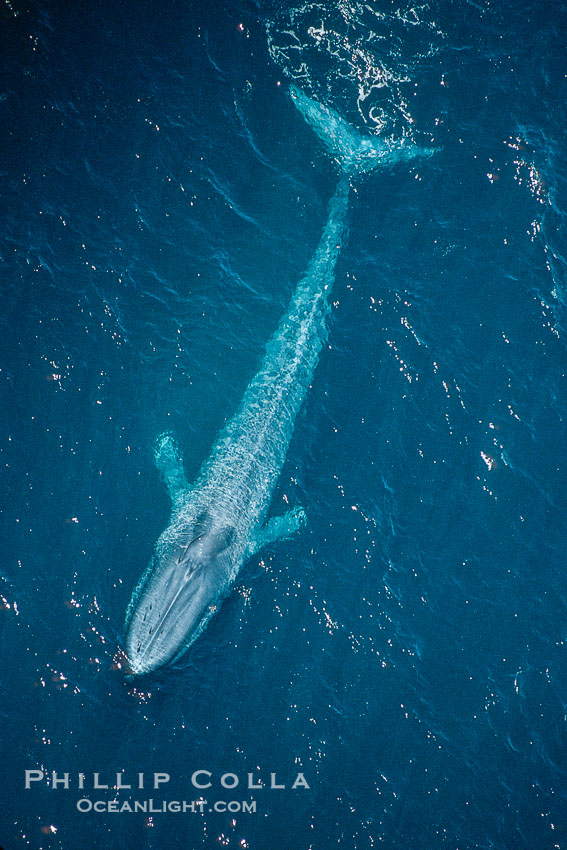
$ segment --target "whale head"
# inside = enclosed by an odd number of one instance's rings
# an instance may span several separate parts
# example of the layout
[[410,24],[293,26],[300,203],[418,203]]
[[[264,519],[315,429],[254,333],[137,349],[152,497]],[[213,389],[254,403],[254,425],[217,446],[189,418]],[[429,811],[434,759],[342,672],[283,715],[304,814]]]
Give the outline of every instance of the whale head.
[[215,604],[226,587],[232,564],[232,546],[235,528],[227,523],[213,523],[208,514],[201,514],[192,522],[182,522],[179,527],[170,526],[162,537],[147,571],[140,584],[138,594],[127,615],[126,648],[131,674],[138,676],[154,670],[179,656],[198,635],[215,609]]

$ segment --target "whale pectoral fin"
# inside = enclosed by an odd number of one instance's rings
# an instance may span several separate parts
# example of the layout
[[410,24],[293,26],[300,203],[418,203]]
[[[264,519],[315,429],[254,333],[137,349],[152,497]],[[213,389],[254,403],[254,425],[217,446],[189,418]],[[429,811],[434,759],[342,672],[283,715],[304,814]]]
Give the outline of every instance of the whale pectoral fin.
[[248,555],[251,556],[267,545],[281,539],[286,539],[305,525],[307,520],[304,510],[300,507],[296,507],[282,515],[269,520],[264,527],[257,532],[255,539],[250,545]]
[[154,457],[156,465],[166,484],[172,504],[176,504],[183,495],[190,489],[184,472],[183,465],[175,439],[171,433],[165,432],[157,438],[154,449]]

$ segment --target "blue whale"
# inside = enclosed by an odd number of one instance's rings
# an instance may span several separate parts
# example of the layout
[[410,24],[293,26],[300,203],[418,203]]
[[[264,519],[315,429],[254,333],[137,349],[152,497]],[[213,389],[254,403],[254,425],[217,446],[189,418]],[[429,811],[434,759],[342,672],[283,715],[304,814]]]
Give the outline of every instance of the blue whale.
[[350,181],[380,166],[433,153],[406,141],[388,143],[375,137],[364,137],[335,112],[292,87],[292,101],[332,155],[339,168],[338,186],[328,205],[328,216],[318,247],[267,347],[259,370],[247,388],[237,412],[222,431],[192,487],[187,483],[178,450],[171,434],[163,434],[157,441],[154,457],[167,485],[172,505],[171,521],[157,541],[152,559],[134,591],[126,614],[125,645],[131,675],[141,676],[179,657],[203,631],[247,559],[267,544],[293,534],[306,520],[301,507],[266,521],[274,488],[284,463],[298,412],[310,385],[327,332],[330,293],[334,279],[336,263],[344,240]]

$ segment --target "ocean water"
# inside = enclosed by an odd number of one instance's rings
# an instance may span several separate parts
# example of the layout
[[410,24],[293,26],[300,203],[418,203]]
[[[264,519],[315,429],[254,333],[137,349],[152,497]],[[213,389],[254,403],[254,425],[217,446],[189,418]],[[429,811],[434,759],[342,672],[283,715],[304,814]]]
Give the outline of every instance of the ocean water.
[[[0,845],[11,848],[248,848],[254,850],[567,848],[567,667],[565,310],[567,294],[566,5],[558,2],[284,2],[50,3],[45,0],[3,0],[0,12],[2,161],[0,367],[1,440],[0,681]],[[168,496],[152,461],[153,441],[166,430],[175,433],[191,480],[236,407],[317,244],[338,175],[332,160],[290,102],[290,84],[337,110],[362,132],[437,148],[434,157],[380,170],[353,184],[346,241],[337,267],[328,337],[273,497],[273,515],[300,504],[309,518],[304,531],[253,556],[207,629],[181,660],[146,677],[129,681],[120,662],[125,609],[169,515]],[[108,801],[146,801],[162,802],[207,800],[193,812],[108,812]],[[190,778],[198,769],[211,773],[211,788],[196,790]],[[26,769],[64,781],[25,783]],[[287,787],[248,789],[249,773],[258,779]],[[133,790],[94,789],[95,772],[101,785],[134,784]],[[155,773],[169,773],[170,781],[153,789]],[[300,772],[310,788],[291,786]]]

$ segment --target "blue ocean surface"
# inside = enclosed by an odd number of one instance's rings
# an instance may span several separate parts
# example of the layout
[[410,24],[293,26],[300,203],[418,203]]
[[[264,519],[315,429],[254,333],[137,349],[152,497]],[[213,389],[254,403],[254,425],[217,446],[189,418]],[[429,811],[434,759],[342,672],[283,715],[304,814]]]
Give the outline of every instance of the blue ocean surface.
[[[567,849],[567,620],[566,523],[567,81],[564,2],[356,0],[99,3],[3,0],[0,9],[1,64],[0,433],[2,554],[0,561],[0,845],[4,848],[327,850],[439,850]],[[301,505],[308,519],[305,529],[254,554],[206,629],[183,657],[145,677],[128,678],[123,657],[124,611],[170,515],[169,497],[152,458],[157,435],[175,434],[191,481],[236,408],[317,245],[337,179],[337,165],[290,101],[291,85],[345,117],[361,134],[436,148],[434,156],[379,169],[352,184],[348,230],[337,265],[328,335],[272,500],[272,516]]]

